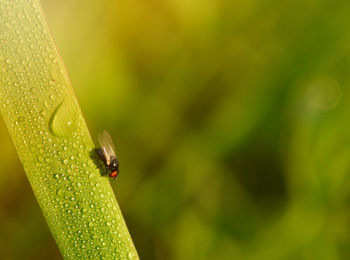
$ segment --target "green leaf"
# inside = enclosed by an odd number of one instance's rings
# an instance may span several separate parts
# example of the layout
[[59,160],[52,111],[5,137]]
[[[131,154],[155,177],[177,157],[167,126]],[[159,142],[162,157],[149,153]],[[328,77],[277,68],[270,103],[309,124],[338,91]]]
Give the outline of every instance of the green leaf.
[[139,259],[114,195],[108,179],[102,176],[96,165],[96,160],[92,158],[94,154],[94,145],[70,83],[62,61],[58,54],[48,29],[40,6],[37,0],[0,0],[0,109],[32,187],[54,237],[65,259],[111,258],[116,259]]

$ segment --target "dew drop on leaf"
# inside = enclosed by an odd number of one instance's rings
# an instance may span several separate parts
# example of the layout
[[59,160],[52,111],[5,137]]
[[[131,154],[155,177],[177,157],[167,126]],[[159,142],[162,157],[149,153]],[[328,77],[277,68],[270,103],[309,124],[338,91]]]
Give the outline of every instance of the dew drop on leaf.
[[77,114],[72,102],[62,101],[58,106],[53,112],[50,118],[49,125],[49,127],[51,134],[57,137],[71,137],[76,127],[77,115]]
[[56,194],[60,197],[62,197],[64,194],[63,190],[61,189],[57,189]]

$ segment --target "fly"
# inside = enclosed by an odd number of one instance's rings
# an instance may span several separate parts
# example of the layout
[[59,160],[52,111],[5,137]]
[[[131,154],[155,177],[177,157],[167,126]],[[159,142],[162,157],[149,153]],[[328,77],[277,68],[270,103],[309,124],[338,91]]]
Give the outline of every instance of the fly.
[[98,139],[100,146],[100,148],[95,149],[96,152],[99,158],[104,164],[106,171],[110,177],[115,179],[118,176],[119,172],[119,162],[116,156],[115,151],[114,145],[112,139],[110,135],[105,129],[102,133],[98,135]]

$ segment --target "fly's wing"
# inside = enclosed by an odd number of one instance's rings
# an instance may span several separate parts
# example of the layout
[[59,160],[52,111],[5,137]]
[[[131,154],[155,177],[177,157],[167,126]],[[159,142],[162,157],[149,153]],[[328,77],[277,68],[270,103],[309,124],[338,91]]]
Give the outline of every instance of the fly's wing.
[[106,159],[107,166],[108,164],[109,166],[111,157],[114,158],[115,158],[115,150],[113,142],[111,137],[108,132],[104,130],[103,133],[98,135],[98,139],[101,147],[101,149]]

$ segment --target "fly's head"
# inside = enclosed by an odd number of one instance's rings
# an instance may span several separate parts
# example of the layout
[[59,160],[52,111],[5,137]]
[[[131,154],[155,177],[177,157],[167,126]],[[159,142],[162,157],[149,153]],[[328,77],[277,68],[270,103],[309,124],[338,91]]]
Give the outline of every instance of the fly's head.
[[112,178],[116,179],[117,175],[118,177],[119,171],[119,162],[117,158],[113,158],[113,160],[111,157],[110,165],[109,163],[108,169],[110,172],[109,176]]
[[119,162],[117,158],[112,158],[114,159],[111,159],[109,166],[110,171],[119,171]]

